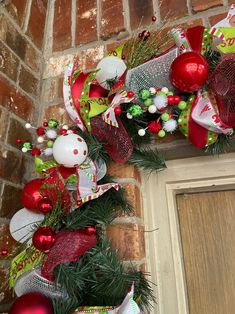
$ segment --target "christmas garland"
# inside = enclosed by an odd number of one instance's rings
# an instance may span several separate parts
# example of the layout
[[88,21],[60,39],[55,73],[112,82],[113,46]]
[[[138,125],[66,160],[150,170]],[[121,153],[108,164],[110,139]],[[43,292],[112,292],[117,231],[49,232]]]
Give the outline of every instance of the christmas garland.
[[[74,125],[59,125],[56,120],[50,119],[36,128],[37,144],[17,139],[23,153],[31,152],[35,159],[35,171],[39,176],[27,183],[22,192],[22,203],[24,207],[13,216],[10,225],[11,234],[20,244],[21,251],[12,261],[10,272],[10,286],[19,298],[14,302],[9,314],[33,313],[36,308],[44,314],[112,313],[144,313],[153,306],[154,298],[150,282],[143,273],[135,269],[131,264],[126,268],[119,259],[117,252],[111,248],[111,244],[105,237],[105,229],[121,212],[127,215],[134,210],[127,200],[125,190],[111,177],[106,174],[108,162],[127,163],[134,165],[145,171],[158,171],[165,168],[164,158],[154,149],[149,148],[156,136],[161,138],[178,129],[198,148],[217,153],[231,140],[235,124],[234,95],[234,49],[228,43],[227,36],[234,35],[234,28],[224,26],[230,19],[235,6],[233,4],[226,19],[211,29],[200,26],[192,28],[185,32],[181,29],[174,29],[166,34],[159,32],[144,30],[110,53],[100,61],[95,71],[83,72],[79,70],[76,59],[65,68],[63,92],[65,107]],[[26,128],[33,129],[30,123],[26,123]],[[217,43],[216,49],[215,39],[225,41]]]

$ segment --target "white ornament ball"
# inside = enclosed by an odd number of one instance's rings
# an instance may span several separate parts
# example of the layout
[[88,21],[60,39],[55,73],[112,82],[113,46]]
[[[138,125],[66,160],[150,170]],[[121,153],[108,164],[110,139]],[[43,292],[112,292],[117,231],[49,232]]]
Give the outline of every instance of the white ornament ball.
[[133,116],[128,112],[126,115],[127,118],[129,119],[133,119]]
[[138,132],[139,137],[140,136],[144,136],[146,133],[147,132],[143,129],[139,129]]
[[20,150],[24,153],[25,153],[29,150],[25,147],[24,147]]
[[63,124],[62,129],[64,129],[68,130],[69,128],[69,126],[68,125],[64,125]]
[[175,131],[178,125],[176,120],[172,119],[168,119],[170,120],[164,122],[163,125],[163,129],[167,132],[171,132]]
[[31,124],[30,123],[26,123],[25,126],[26,129],[30,129],[31,128]]
[[65,166],[66,167],[73,167],[79,165],[80,165],[84,162],[87,157],[88,153],[88,148],[86,143],[83,138],[76,134],[72,133],[71,134],[67,134],[59,136],[55,141],[53,147],[53,156],[57,163]]
[[57,132],[55,130],[51,129],[46,132],[46,136],[50,139],[55,139],[57,136]]
[[152,105],[148,107],[148,109],[149,113],[153,114],[157,112],[157,109],[155,105]]
[[166,107],[168,102],[167,101],[167,97],[163,95],[158,95],[160,96],[156,96],[154,99],[154,104],[159,111],[161,108],[165,108]]
[[99,70],[96,75],[96,78],[100,85],[107,89],[110,89],[109,85],[107,84],[107,80],[111,80],[117,78],[118,78],[124,73],[126,69],[126,65],[123,60],[117,57],[113,56],[108,56],[104,58],[98,63],[97,68]]
[[156,93],[156,89],[154,87],[150,87],[149,90],[149,91],[151,95],[155,95]]
[[44,217],[44,215],[40,213],[36,213],[25,208],[23,208],[16,212],[12,219],[11,218],[9,229],[10,227],[10,232],[13,238],[17,241],[21,243],[23,243],[29,239],[31,239],[32,236],[38,225],[43,221]]
[[47,156],[51,156],[53,153],[53,149],[51,148],[46,148],[44,152],[45,155]]
[[161,91],[165,93],[166,95],[169,91],[170,90],[166,87],[162,87],[164,88],[161,88]]
[[39,143],[43,143],[44,142],[44,138],[41,136],[37,138],[37,142]]

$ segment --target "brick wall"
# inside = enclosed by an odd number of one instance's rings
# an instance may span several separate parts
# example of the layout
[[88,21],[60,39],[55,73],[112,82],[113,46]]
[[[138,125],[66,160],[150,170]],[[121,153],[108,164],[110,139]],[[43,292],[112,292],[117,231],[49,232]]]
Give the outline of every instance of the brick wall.
[[[69,121],[63,105],[62,88],[64,67],[68,61],[73,59],[74,55],[78,55],[81,69],[92,69],[104,55],[106,51],[112,49],[130,36],[138,27],[142,19],[142,28],[150,23],[153,15],[157,16],[156,27],[170,27],[174,25],[181,25],[185,27],[202,24],[208,26],[215,23],[224,17],[232,0],[161,0],[65,0],[2,0],[0,6],[0,143],[1,147],[0,160],[0,191],[1,195],[0,224],[0,248],[8,246],[10,251],[14,243],[9,236],[7,225],[14,212],[21,208],[19,199],[21,186],[30,175],[29,171],[31,160],[17,151],[15,143],[16,138],[29,136],[23,126],[26,121],[37,122],[45,118],[55,118],[64,123]],[[113,238],[113,243],[119,250],[120,256],[126,261],[130,260],[143,269],[145,263],[143,214],[140,190],[141,186],[140,175],[134,167],[119,166],[112,164],[109,169],[110,173],[115,175],[127,188],[129,197],[134,204],[136,210],[132,217],[119,217],[107,231],[108,236]],[[165,151],[168,158],[176,158],[184,156],[191,156],[196,154],[196,150],[192,150],[190,146],[179,134],[158,143],[159,147]],[[11,296],[1,284],[0,279],[0,313],[11,300]],[[0,257],[0,278],[6,278],[10,255]],[[184,147],[184,149],[177,150],[177,147]]]

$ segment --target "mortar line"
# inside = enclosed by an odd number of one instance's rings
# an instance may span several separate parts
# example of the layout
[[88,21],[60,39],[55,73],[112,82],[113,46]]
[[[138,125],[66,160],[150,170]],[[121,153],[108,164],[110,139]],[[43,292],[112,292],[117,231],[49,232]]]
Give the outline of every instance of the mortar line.
[[76,4],[76,0],[72,0],[71,11],[71,31],[72,43],[72,47],[75,47],[76,33],[76,11],[77,9]]
[[30,16],[31,12],[32,2],[32,0],[27,0],[27,9],[24,11],[26,11],[25,13],[25,17],[22,29],[22,30],[24,34],[27,30]]
[[124,21],[124,25],[126,29],[127,32],[128,30],[128,33],[131,33],[130,18],[129,2],[128,0],[123,0],[123,9]]
[[96,41],[100,41],[100,33],[101,17],[101,4],[100,0],[97,0],[97,13],[96,20],[97,38],[98,40]]

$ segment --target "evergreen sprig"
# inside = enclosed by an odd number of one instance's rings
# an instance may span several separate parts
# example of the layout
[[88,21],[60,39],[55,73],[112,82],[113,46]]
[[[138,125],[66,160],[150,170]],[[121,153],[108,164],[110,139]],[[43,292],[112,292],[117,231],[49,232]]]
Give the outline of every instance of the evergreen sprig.
[[231,148],[232,143],[234,142],[234,138],[231,136],[226,135],[224,134],[220,134],[218,137],[217,141],[213,144],[210,145],[206,147],[205,152],[206,152],[212,155],[219,155],[222,153],[224,153]]

